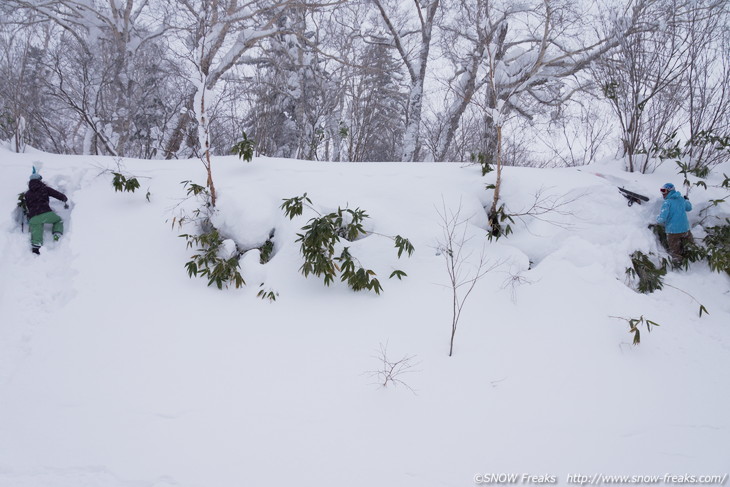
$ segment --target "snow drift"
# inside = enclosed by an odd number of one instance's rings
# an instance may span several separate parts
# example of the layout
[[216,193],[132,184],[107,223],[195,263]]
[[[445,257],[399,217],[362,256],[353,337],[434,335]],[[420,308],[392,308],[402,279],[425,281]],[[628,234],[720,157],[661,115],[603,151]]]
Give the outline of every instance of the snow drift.
[[[241,259],[246,288],[220,291],[184,274],[190,253],[172,222],[179,210],[191,207],[180,181],[205,182],[200,161],[122,161],[126,171],[140,178],[142,194],[114,193],[106,169],[115,167],[111,158],[0,152],[0,362],[0,486],[193,487],[258,485],[345,486],[471,486],[490,473],[546,475],[565,485],[570,474],[727,474],[729,465],[730,278],[699,263],[667,275],[665,289],[644,296],[626,283],[625,272],[632,251],[663,253],[646,224],[653,222],[661,202],[658,189],[665,181],[681,182],[669,165],[650,175],[624,173],[613,163],[576,169],[505,168],[502,198],[516,218],[513,235],[488,242],[484,209],[490,198],[478,168],[453,164],[343,164],[259,158],[248,165],[232,158],[216,158],[212,169],[221,200],[214,223],[243,249],[257,246],[275,230],[273,259],[262,266],[254,253]],[[347,206],[367,210],[369,235],[347,245],[365,267],[375,270],[384,288],[383,295],[352,291],[338,281],[326,288],[318,278],[303,278],[296,235],[314,212],[289,220],[279,208],[283,200],[306,192],[319,213]],[[36,160],[41,162],[44,181],[66,193],[75,205],[62,242],[44,247],[39,258],[29,252],[28,234],[17,229],[10,214]],[[438,213],[458,211],[465,220],[467,268],[483,249],[495,268],[479,281],[463,308],[452,357],[447,357],[451,322],[451,291],[439,242],[443,232]],[[382,388],[377,382],[383,348],[392,362],[409,357],[413,366],[400,378],[405,385]],[[642,316],[661,324],[633,347],[626,320]],[[712,175],[708,190],[693,189],[693,225],[708,200],[724,196]],[[407,236],[416,248],[412,257],[398,259],[387,234]],[[649,203],[628,207],[616,184],[651,197]],[[274,303],[256,296],[262,286],[279,294]],[[386,278],[397,267],[408,275],[402,280]],[[728,215],[726,202],[713,210],[716,216]],[[699,302],[710,312],[700,318]]]

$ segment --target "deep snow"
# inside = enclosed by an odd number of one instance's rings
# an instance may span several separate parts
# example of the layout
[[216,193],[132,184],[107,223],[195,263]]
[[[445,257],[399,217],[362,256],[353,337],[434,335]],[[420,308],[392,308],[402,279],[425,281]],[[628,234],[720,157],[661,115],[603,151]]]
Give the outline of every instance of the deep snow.
[[[258,158],[248,165],[232,157],[213,159],[213,170],[220,196],[216,224],[241,245],[260,245],[275,228],[275,256],[262,266],[255,250],[241,259],[246,288],[220,291],[186,275],[184,265],[191,253],[172,221],[182,207],[190,209],[181,180],[206,181],[200,161],[122,161],[125,172],[139,176],[143,188],[135,194],[114,193],[107,169],[117,167],[111,158],[0,152],[0,326],[0,487],[59,487],[394,486],[475,486],[475,475],[493,473],[552,475],[564,486],[570,474],[723,475],[730,471],[728,400],[730,396],[730,279],[700,264],[668,274],[665,289],[646,296],[629,288],[624,273],[634,249],[662,253],[647,226],[659,211],[661,183],[682,181],[668,164],[651,175],[623,173],[617,161],[576,169],[505,168],[502,197],[514,214],[532,206],[537,192],[560,205],[558,211],[517,219],[511,236],[488,243],[484,210],[492,194],[483,189],[495,173],[481,177],[478,168],[452,164],[343,164]],[[367,210],[369,236],[348,245],[364,265],[377,271],[384,294],[354,293],[338,282],[326,288],[317,277],[303,278],[296,235],[314,212],[289,221],[279,208],[283,200],[306,192],[320,213],[347,205]],[[29,252],[28,234],[17,230],[10,214],[36,160],[46,182],[67,194],[75,205],[63,240],[36,257]],[[442,231],[438,211],[456,212],[469,219],[467,247],[473,262],[484,245],[490,262],[501,264],[480,281],[465,305],[456,336],[454,357],[448,357],[451,297],[443,255],[437,251]],[[392,361],[411,355],[414,368],[400,378],[410,386],[383,388],[374,383],[381,343]],[[633,347],[625,320],[643,316],[661,324]],[[693,223],[707,199],[723,196],[713,175],[709,190],[693,189]],[[392,241],[378,234],[407,236],[417,248],[412,257],[398,259]],[[613,183],[652,197],[650,203],[628,207]],[[256,298],[261,284],[279,293],[275,303]],[[409,274],[403,281],[386,279],[394,268]],[[699,302],[711,314],[698,317]],[[728,215],[727,202],[714,212]]]

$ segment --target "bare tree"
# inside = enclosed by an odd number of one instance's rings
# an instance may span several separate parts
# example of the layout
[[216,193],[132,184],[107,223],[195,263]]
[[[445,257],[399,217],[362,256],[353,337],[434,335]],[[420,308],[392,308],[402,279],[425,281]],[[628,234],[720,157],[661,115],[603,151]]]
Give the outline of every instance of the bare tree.
[[508,213],[512,219],[516,218],[524,222],[525,218],[529,217],[561,228],[569,229],[574,226],[570,221],[574,220],[574,213],[568,208],[573,204],[585,196],[585,193],[575,194],[565,194],[561,195],[548,192],[546,188],[542,187],[534,193],[532,203],[527,207]]
[[[151,43],[165,32],[165,23],[147,0],[96,1],[92,0],[7,0],[10,4],[43,20],[54,23],[63,29],[64,35],[53,47],[57,56],[52,65],[60,79],[51,80],[53,88],[66,83],[56,94],[58,99],[63,101],[80,116],[107,154],[123,156],[127,153],[129,137],[135,132],[134,121],[139,119],[146,106],[141,96],[152,91],[140,77],[148,77],[147,67],[139,69],[140,58]],[[160,58],[156,54],[155,61],[159,64]]]
[[348,94],[350,98],[347,115],[348,125],[348,161],[401,161],[401,145],[405,130],[404,122],[407,99],[399,82],[399,66],[392,57],[391,49],[382,42],[374,41],[365,46],[361,59],[361,68],[356,70],[357,76],[353,76],[348,85]]
[[399,359],[395,360],[388,356],[388,343],[384,344],[381,343],[376,358],[379,363],[379,369],[367,372],[368,376],[376,378],[377,384],[384,388],[390,385],[397,386],[403,386],[415,394],[416,392],[412,387],[405,382],[404,375],[414,372],[413,368],[418,364],[413,362],[416,356],[406,355]]
[[286,31],[287,26],[280,25],[279,20],[294,13],[337,3],[316,3],[299,0],[281,0],[273,2],[266,0],[178,0],[182,7],[179,16],[182,38],[189,50],[184,56],[190,67],[190,78],[195,87],[193,109],[196,116],[200,156],[207,173],[207,183],[211,196],[211,205],[215,206],[217,197],[211,168],[211,107],[215,105],[215,87],[222,77],[237,65],[246,61],[245,57],[263,40]]
[[687,164],[692,169],[699,169],[711,166],[730,159],[730,152],[716,150],[711,136],[730,136],[730,48],[730,4],[723,2],[719,3],[706,0],[698,3],[710,6],[709,12],[697,9],[689,11],[688,27],[690,32],[688,56],[689,66],[686,79],[688,93],[686,109],[689,121],[687,144]]
[[[550,111],[563,114],[563,105],[586,80],[582,71],[591,66],[621,125],[622,147],[631,170],[649,170],[651,152],[676,131],[687,141],[687,157],[692,167],[712,166],[727,156],[706,142],[727,134],[730,109],[730,63],[728,59],[728,2],[724,0],[621,0],[624,9],[597,19],[593,3],[558,0],[436,0],[347,2],[340,0],[7,0],[0,2],[0,85],[1,137],[12,139],[17,150],[26,141],[46,150],[142,157],[202,157],[214,202],[216,198],[210,157],[229,148],[243,130],[254,134],[260,150],[267,155],[328,160],[467,160],[472,152],[498,167],[491,215],[498,211],[503,165],[533,157],[535,148],[520,142],[514,123],[528,123]],[[556,124],[570,147],[562,163],[579,164],[595,157],[602,129],[577,133],[574,124]],[[589,125],[594,100],[590,100],[581,120]],[[590,27],[599,21],[607,27],[600,33]],[[583,144],[574,145],[575,134],[587,137]]]
[[530,16],[535,21],[526,23],[526,33],[520,32],[514,37],[500,35],[498,43],[487,50],[488,77],[485,101],[485,158],[496,165],[497,172],[492,204],[488,214],[492,228],[498,228],[499,203],[502,180],[502,130],[507,116],[513,111],[527,118],[531,116],[529,107],[531,103],[540,106],[557,106],[565,102],[579,86],[568,87],[564,82],[586,68],[616,45],[618,39],[635,29],[644,11],[644,2],[631,7],[608,33],[585,39],[585,33],[575,36],[575,25],[579,24],[581,16],[588,16],[587,12],[575,11],[567,5],[551,0],[543,0],[541,7],[530,10]]
[[[494,7],[494,2],[487,0],[464,0],[456,3],[453,14],[443,21],[442,29],[444,34],[441,39],[441,49],[453,65],[454,73],[448,81],[448,91],[450,99],[446,108],[439,118],[443,120],[433,158],[437,161],[445,160],[464,112],[471,102],[473,97],[490,79],[485,73],[485,59],[491,54],[487,51],[494,46],[499,46],[493,56],[503,58],[505,49],[505,37],[507,33],[507,20],[512,15],[517,15],[528,10],[523,4],[513,4],[501,10]],[[465,30],[464,25],[473,27]]]
[[575,102],[564,108],[559,108],[548,124],[546,131],[536,131],[535,136],[545,144],[553,154],[551,166],[572,167],[587,165],[595,161],[607,144],[608,139],[611,134],[611,124],[607,116],[595,108],[596,100],[591,97],[585,101]]
[[189,50],[183,56],[189,64],[189,75],[194,88],[193,107],[198,127],[197,131],[200,156],[207,173],[207,186],[210,192],[212,206],[215,207],[217,196],[212,173],[211,136],[211,109],[216,103],[214,88],[223,75],[236,65],[247,52],[261,40],[275,33],[278,16],[282,14],[285,8],[294,3],[288,0],[265,5],[261,2],[245,2],[237,0],[179,0],[181,8],[175,21],[180,26],[181,40]]
[[[594,74],[620,123],[622,155],[627,158],[627,170],[645,172],[652,170],[652,150],[662,145],[668,135],[674,133],[688,121],[685,103],[689,96],[686,79],[696,78],[698,73],[692,63],[703,49],[703,40],[697,37],[708,35],[699,29],[702,22],[710,19],[727,3],[721,0],[701,2],[685,0],[660,0],[650,4],[644,13],[645,22],[641,28],[619,38],[619,43],[614,51],[595,65]],[[697,110],[693,109],[697,121]],[[700,89],[695,80],[695,87]]]
[[441,208],[438,212],[442,230],[442,236],[438,242],[438,250],[444,259],[449,280],[452,302],[451,306],[452,312],[449,357],[453,354],[455,336],[464,305],[477,284],[485,275],[499,266],[502,262],[490,263],[487,258],[484,244],[477,259],[472,261],[473,252],[466,248],[471,238],[467,236],[468,220],[461,217],[462,206],[461,202],[455,211],[448,210],[444,201]]
[[[246,123],[262,152],[266,155],[314,160],[322,157],[329,159],[330,148],[338,160],[342,138],[339,125],[343,108],[346,76],[341,72],[349,70],[347,65],[337,62],[326,55],[332,41],[329,36],[343,38],[339,25],[327,25],[326,20],[330,20],[330,11],[321,12],[298,8],[291,8],[277,22],[278,33],[268,38],[262,45],[261,54],[256,61],[258,84],[251,87],[255,97]],[[343,51],[349,51],[346,36]]]
[[43,84],[46,74],[43,57],[51,38],[51,25],[34,23],[32,18],[21,18],[9,11],[5,20],[16,20],[18,23],[7,23],[5,29],[0,34],[0,100],[0,135],[9,138],[11,145],[11,149],[17,152],[24,152],[27,142],[40,149],[53,149],[42,142],[44,128],[40,122],[43,118],[44,105],[46,94]]

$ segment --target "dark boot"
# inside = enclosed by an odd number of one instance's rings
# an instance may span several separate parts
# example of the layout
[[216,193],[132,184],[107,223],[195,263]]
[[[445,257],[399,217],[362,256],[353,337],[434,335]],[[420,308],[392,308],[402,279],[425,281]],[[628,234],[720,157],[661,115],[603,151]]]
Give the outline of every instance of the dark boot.
[[31,251],[35,254],[40,255],[40,247],[34,246],[33,246]]

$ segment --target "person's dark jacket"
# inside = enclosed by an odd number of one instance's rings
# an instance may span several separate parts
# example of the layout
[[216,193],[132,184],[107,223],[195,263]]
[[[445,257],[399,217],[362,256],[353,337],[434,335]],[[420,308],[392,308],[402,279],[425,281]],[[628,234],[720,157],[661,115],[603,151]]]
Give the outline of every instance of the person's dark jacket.
[[53,197],[61,201],[66,202],[67,198],[64,194],[46,185],[39,179],[33,179],[28,182],[29,188],[25,195],[25,202],[27,207],[29,219],[35,216],[52,211],[49,204],[49,197]]

